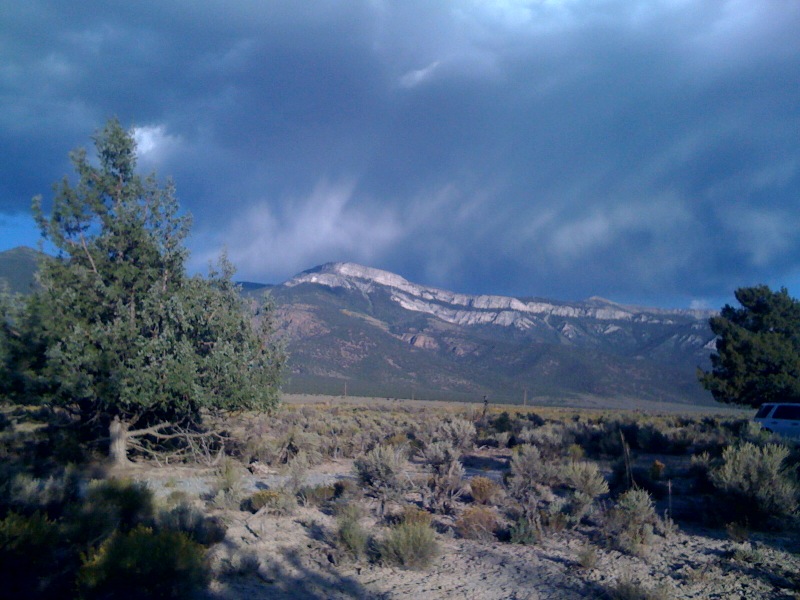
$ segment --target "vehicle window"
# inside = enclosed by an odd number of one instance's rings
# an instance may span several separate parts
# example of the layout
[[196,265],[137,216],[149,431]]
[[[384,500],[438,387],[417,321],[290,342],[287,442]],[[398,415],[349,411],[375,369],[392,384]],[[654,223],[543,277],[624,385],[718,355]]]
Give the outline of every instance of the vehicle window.
[[800,405],[786,405],[777,407],[775,411],[774,418],[781,419],[800,420]]
[[774,405],[770,404],[766,404],[762,406],[761,406],[756,415],[755,418],[765,418],[769,413],[773,407]]

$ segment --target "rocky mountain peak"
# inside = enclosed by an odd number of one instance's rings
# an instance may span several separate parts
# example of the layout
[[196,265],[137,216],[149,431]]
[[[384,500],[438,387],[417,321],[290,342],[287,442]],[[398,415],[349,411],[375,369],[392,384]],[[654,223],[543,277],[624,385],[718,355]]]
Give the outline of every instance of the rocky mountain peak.
[[593,297],[583,302],[559,302],[537,299],[524,299],[495,295],[477,295],[463,294],[412,283],[399,275],[383,270],[347,262],[326,263],[304,272],[286,282],[284,286],[291,287],[305,283],[360,291],[364,294],[370,294],[380,287],[389,293],[391,300],[404,309],[429,314],[447,322],[462,325],[491,324],[503,326],[512,326],[523,330],[530,329],[534,320],[552,316],[571,318],[588,318],[606,321],[668,322],[676,318],[686,318],[703,319],[708,317],[707,311],[654,309],[621,305],[599,297]]

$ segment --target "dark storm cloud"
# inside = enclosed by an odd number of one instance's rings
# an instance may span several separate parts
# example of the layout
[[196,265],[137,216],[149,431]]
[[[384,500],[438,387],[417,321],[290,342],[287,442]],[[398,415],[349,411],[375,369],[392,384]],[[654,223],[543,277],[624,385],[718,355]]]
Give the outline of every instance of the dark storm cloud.
[[194,213],[193,257],[199,267],[226,246],[243,279],[277,281],[323,261],[352,260],[400,272],[410,279],[457,290],[580,298],[595,294],[626,301],[681,303],[728,295],[735,286],[755,283],[800,285],[800,138],[800,9],[795,2],[576,1],[546,2],[374,2],[121,2],[3,2],[0,50],[0,212],[10,217],[0,223],[16,223],[35,193],[47,193],[51,182],[68,172],[66,150],[82,145],[110,114],[137,128],[142,167],[174,176],[182,204]]

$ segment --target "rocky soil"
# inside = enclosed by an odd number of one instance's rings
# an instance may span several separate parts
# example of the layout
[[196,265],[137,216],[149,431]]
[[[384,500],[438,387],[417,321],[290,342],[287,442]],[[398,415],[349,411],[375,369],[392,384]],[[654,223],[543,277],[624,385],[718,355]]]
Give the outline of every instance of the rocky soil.
[[[215,579],[203,599],[345,599],[456,598],[488,600],[513,599],[523,600],[589,598],[800,599],[800,545],[797,532],[750,535],[746,541],[734,542],[724,531],[683,527],[666,537],[659,536],[643,557],[626,555],[608,547],[597,528],[587,526],[550,534],[534,545],[517,545],[499,541],[481,542],[457,538],[451,517],[438,517],[435,521],[441,554],[427,570],[416,571],[346,560],[333,542],[336,523],[329,511],[312,506],[300,506],[288,516],[208,507],[209,512],[217,515],[229,526],[224,541],[212,547],[209,556]],[[162,500],[178,492],[198,504],[207,503],[216,479],[212,470],[180,468],[136,468],[130,475],[146,482]],[[315,485],[352,477],[352,461],[343,460],[316,466],[306,474],[308,484]],[[274,489],[286,482],[286,474],[256,469],[240,482],[242,495],[258,489]],[[372,515],[365,523],[378,539],[386,530]],[[369,506],[370,499],[359,500]]]

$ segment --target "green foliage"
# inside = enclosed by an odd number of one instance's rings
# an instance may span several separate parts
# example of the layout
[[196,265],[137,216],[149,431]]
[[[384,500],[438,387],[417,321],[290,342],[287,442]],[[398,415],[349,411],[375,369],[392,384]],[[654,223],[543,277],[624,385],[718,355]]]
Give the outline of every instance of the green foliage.
[[89,546],[107,537],[117,530],[126,532],[142,524],[149,524],[153,521],[155,514],[152,492],[143,484],[124,480],[93,481],[89,486],[85,500],[72,506],[68,512],[65,527],[69,539],[80,546]]
[[440,550],[433,530],[428,526],[422,523],[403,523],[391,528],[387,536],[379,545],[380,558],[387,563],[407,569],[423,569],[429,566],[439,554]]
[[206,516],[201,510],[185,502],[181,502],[169,510],[163,511],[158,515],[157,524],[160,529],[184,533],[192,540],[204,546],[209,546],[222,541],[225,537],[226,527],[219,518]]
[[540,540],[542,533],[542,529],[538,521],[529,519],[525,516],[519,516],[515,522],[511,525],[509,533],[509,540],[512,544],[529,545],[535,544]]
[[621,495],[616,505],[609,515],[607,526],[613,543],[618,549],[639,556],[646,553],[654,540],[654,528],[658,520],[652,500],[648,492],[644,490],[633,488]]
[[360,523],[362,512],[360,506],[356,504],[351,504],[340,507],[337,516],[337,531],[336,533],[338,545],[345,551],[345,553],[355,560],[359,560],[365,557],[367,553],[369,538],[369,533]]
[[0,579],[3,587],[2,596],[8,598],[36,598],[54,592],[53,588],[48,578],[53,576],[58,566],[56,562],[56,545],[59,536],[58,525],[37,512],[30,516],[25,516],[12,512],[0,521]]
[[741,404],[757,407],[766,402],[800,402],[800,302],[790,296],[784,287],[776,293],[764,285],[736,290],[735,295],[742,308],[736,308],[726,305],[718,316],[710,318],[711,330],[717,335],[716,353],[711,355],[712,371],[699,373],[700,381],[720,402]]
[[[73,185],[66,177],[57,187],[50,215],[44,213],[40,197],[34,200],[34,215],[44,238],[58,249],[58,258],[40,261],[41,287],[15,316],[16,335],[10,347],[5,341],[6,388],[18,401],[40,396],[51,405],[65,407],[81,415],[84,422],[107,426],[114,416],[126,423],[136,418],[144,426],[165,422],[198,424],[202,410],[267,409],[275,406],[283,354],[274,342],[270,307],[246,307],[232,279],[233,269],[224,257],[207,278],[186,275],[187,252],[183,244],[189,228],[189,217],[181,215],[171,182],[162,188],[153,176],[143,178],[136,174],[136,151],[134,138],[112,119],[94,139],[99,165],[95,166],[82,148],[70,154],[79,180]],[[9,315],[3,314],[3,326],[8,328]]]
[[760,447],[747,441],[737,446],[730,446],[724,450],[721,465],[710,472],[710,481],[720,491],[729,498],[721,503],[724,513],[734,509],[736,513],[728,516],[742,520],[746,519],[755,524],[763,523],[771,517],[785,517],[797,513],[800,496],[800,486],[792,469],[787,463],[789,449],[784,445],[770,444]]
[[598,496],[608,493],[609,489],[606,481],[600,472],[596,463],[588,462],[573,462],[566,465],[563,476],[566,485],[572,489],[571,513],[577,525],[584,517],[594,501]]
[[84,558],[78,577],[78,583],[81,597],[87,599],[116,597],[135,598],[161,598],[168,599],[191,598],[207,581],[207,571],[204,556],[204,548],[191,540],[184,533],[169,531],[154,532],[149,528],[140,526],[127,533],[116,533]]

